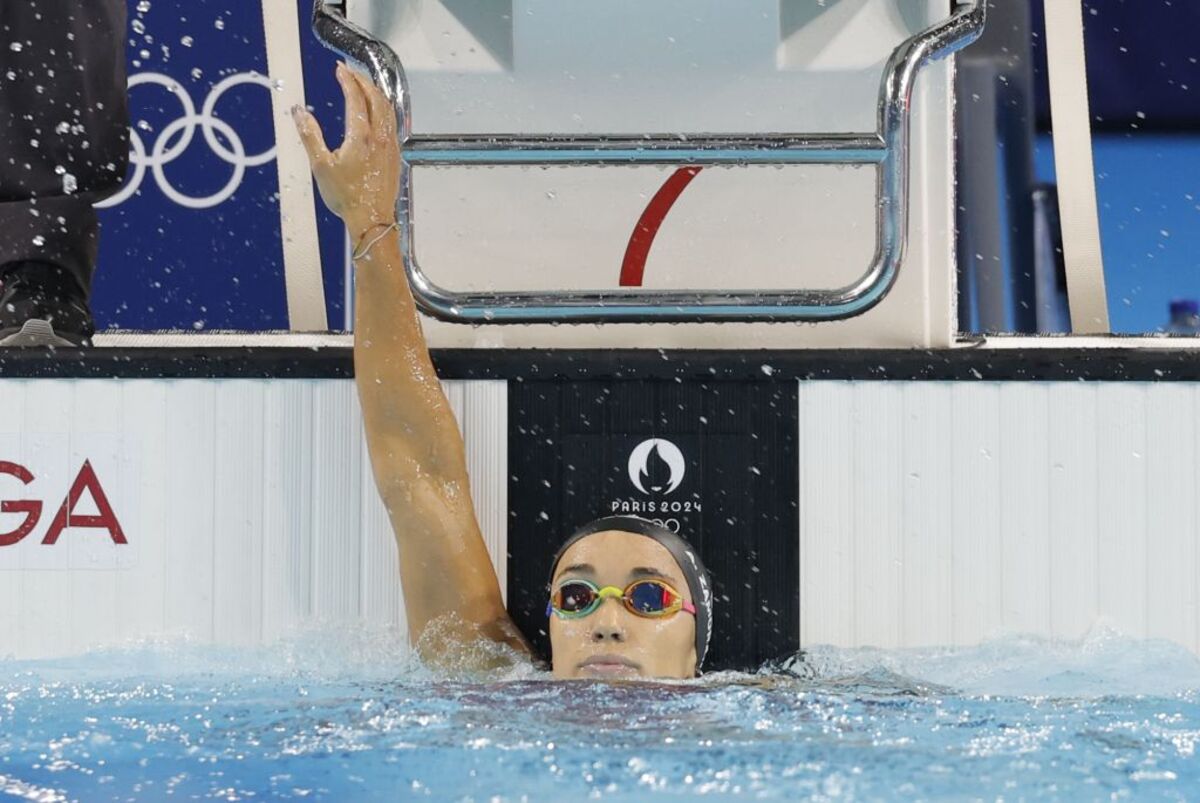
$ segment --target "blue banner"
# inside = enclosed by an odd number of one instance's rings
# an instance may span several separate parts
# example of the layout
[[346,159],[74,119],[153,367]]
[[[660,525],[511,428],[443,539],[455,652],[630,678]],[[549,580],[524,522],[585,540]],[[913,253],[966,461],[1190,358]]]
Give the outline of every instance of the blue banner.
[[[231,0],[130,0],[128,52],[132,163],[123,189],[101,206],[101,249],[92,302],[99,329],[218,329],[267,330],[288,329],[271,93],[292,77],[269,73],[262,3]],[[333,78],[334,55],[320,46],[310,31],[310,0],[298,0],[306,98],[335,144],[342,131],[340,94]],[[318,201],[317,221],[330,328],[344,328],[344,237],[341,225]]]
[[[1091,109],[1094,128],[1125,131],[1136,130],[1200,130],[1200,48],[1195,44],[1200,30],[1200,4],[1190,0],[1171,2],[1127,2],[1123,0],[1085,0],[1083,7]],[[1049,108],[1046,63],[1043,0],[1033,0],[1033,42],[1037,80],[1039,120],[1043,130],[1049,130]]]

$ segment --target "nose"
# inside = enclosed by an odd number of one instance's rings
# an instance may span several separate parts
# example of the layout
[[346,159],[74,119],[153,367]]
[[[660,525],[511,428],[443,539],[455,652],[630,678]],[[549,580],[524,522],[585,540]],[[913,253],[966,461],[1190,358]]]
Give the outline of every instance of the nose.
[[626,641],[626,633],[621,621],[622,608],[619,600],[611,599],[606,599],[592,616],[592,640],[598,643],[609,642],[620,643]]

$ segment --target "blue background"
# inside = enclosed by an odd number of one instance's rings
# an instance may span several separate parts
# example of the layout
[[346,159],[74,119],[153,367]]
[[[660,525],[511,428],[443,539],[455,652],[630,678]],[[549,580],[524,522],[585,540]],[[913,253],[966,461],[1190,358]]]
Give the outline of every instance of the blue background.
[[[1111,316],[1115,332],[1156,331],[1166,324],[1169,299],[1200,295],[1200,121],[1200,3],[1162,0],[1088,0],[1086,15],[1091,98],[1097,127],[1096,167]],[[212,209],[194,210],[178,206],[163,195],[148,170],[137,194],[118,207],[102,211],[101,253],[94,289],[94,310],[101,329],[287,329],[275,161],[249,169],[232,199]],[[130,0],[129,73],[156,71],[177,79],[200,107],[214,84],[231,73],[267,70],[261,3],[232,0]],[[310,0],[298,0],[307,97],[333,145],[342,131],[341,97],[333,77],[334,57],[314,39],[309,23]],[[271,146],[274,134],[267,89],[243,85],[225,93],[215,112],[238,132],[251,155]],[[200,197],[223,187],[232,170],[198,134],[186,151],[165,169],[178,190]],[[344,243],[341,225],[318,201],[320,243],[330,328],[345,328],[343,304]],[[149,150],[160,130],[180,115],[179,102],[159,86],[140,86],[131,90],[131,118]],[[1038,175],[1053,178],[1053,156],[1044,137],[1038,145]],[[1044,117],[1044,66],[1038,72]],[[1045,36],[1036,29],[1035,46]]]
[[[1200,298],[1200,3],[1195,0],[1084,0],[1084,18],[1099,208],[1111,324],[1116,333],[1159,332],[1168,322],[1168,305],[1172,298]],[[1045,34],[1041,0],[1033,0],[1033,36],[1039,124],[1045,135],[1038,139],[1037,168],[1039,179],[1053,181],[1054,172],[1044,48]]]
[[[272,160],[259,167],[248,167],[239,189],[226,203],[200,211],[179,206],[162,194],[149,169],[137,193],[123,204],[101,211],[101,248],[92,301],[99,328],[132,329],[226,329],[267,330],[288,328],[283,274],[276,163]],[[130,28],[127,48],[130,76],[143,72],[163,73],[179,81],[199,108],[215,83],[233,73],[255,71],[267,75],[262,3],[242,0],[133,0],[129,5]],[[339,141],[342,128],[341,95],[333,78],[334,56],[314,39],[309,22],[310,0],[299,0],[307,99],[324,126],[331,144]],[[243,140],[247,154],[258,154],[275,143],[269,89],[247,84],[225,92],[214,113],[230,124]],[[230,178],[233,167],[215,155],[198,133],[184,153],[164,167],[167,176],[178,190],[194,197],[217,192]],[[331,329],[343,328],[343,227],[318,201],[321,254]],[[159,131],[182,114],[178,100],[164,88],[144,84],[130,90],[130,121],[150,150]]]
[[[1098,134],[1093,143],[1102,244],[1111,326],[1115,333],[1162,332],[1169,320],[1169,302],[1176,298],[1200,298],[1200,138],[1191,134],[1132,133],[1128,134]],[[1050,137],[1039,137],[1037,152],[1038,175],[1044,180],[1053,180],[1054,166]]]

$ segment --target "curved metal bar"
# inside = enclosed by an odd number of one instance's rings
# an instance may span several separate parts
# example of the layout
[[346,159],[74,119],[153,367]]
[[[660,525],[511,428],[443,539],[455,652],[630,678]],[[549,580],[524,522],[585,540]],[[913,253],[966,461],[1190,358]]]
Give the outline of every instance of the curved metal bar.
[[412,165],[494,166],[503,165],[583,165],[796,164],[823,164],[832,161],[842,164],[878,164],[886,158],[886,146],[879,135],[824,134],[803,136],[794,135],[745,137],[729,136],[684,137],[680,136],[609,137],[605,138],[482,136],[446,138],[410,137],[405,147],[405,158]]
[[[314,0],[314,32],[325,45],[367,69],[395,104],[404,151],[397,215],[401,226],[401,246],[415,299],[423,311],[443,320],[466,323],[548,323],[768,321],[817,321],[843,319],[861,314],[878,304],[893,287],[907,249],[910,154],[910,109],[916,75],[924,64],[968,46],[982,34],[986,13],[984,0],[956,0],[951,17],[903,42],[891,55],[881,83],[877,131],[869,134],[803,134],[683,137],[521,137],[509,135],[458,137],[411,137],[409,91],[400,61],[392,49],[326,6],[325,0]],[[414,257],[410,172],[413,164],[438,165],[747,164],[877,164],[876,251],[871,265],[858,281],[833,290],[609,291],[455,292],[440,288],[425,275]]]

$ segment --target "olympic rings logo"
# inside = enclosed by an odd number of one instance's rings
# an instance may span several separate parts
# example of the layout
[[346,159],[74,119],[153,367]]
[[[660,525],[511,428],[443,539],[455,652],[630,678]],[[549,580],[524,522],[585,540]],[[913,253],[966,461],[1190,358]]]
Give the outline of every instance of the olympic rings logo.
[[[191,96],[177,80],[160,73],[148,72],[132,76],[128,83],[129,89],[145,84],[157,85],[165,88],[178,99],[184,114],[161,130],[149,152],[137,131],[131,127],[130,135],[132,174],[119,192],[96,205],[99,209],[117,206],[133,195],[140,187],[149,169],[163,194],[176,203],[189,209],[207,209],[227,201],[239,188],[248,167],[260,166],[276,158],[275,146],[258,154],[248,155],[240,136],[229,124],[215,115],[214,110],[224,92],[239,85],[253,84],[273,89],[274,85],[267,77],[255,72],[233,74],[213,86],[198,114]],[[200,197],[186,195],[171,184],[165,173],[165,166],[179,157],[192,143],[198,128],[201,132],[208,146],[214,153],[233,168],[232,175],[223,187],[211,195]]]

